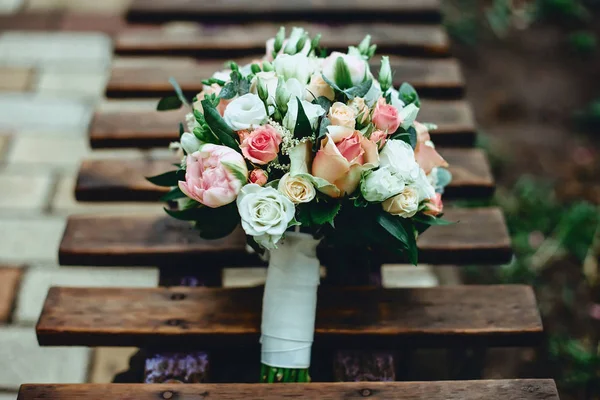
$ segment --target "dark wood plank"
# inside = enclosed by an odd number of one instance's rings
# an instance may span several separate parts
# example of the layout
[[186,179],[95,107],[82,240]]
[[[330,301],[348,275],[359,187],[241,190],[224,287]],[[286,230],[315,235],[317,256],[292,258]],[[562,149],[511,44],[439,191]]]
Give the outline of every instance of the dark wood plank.
[[[257,23],[241,25],[226,25],[182,23],[173,23],[146,29],[137,27],[123,31],[115,37],[115,50],[118,54],[195,55],[243,56],[264,53],[266,40],[275,36],[280,24],[266,23]],[[441,25],[412,25],[388,23],[357,23],[338,25],[330,25],[298,22],[283,24],[289,28],[296,26],[303,26],[312,34],[322,33],[321,45],[330,50],[347,50],[347,46],[356,46],[369,33],[372,37],[372,42],[378,45],[379,54],[416,55],[434,57],[449,56],[449,40]]]
[[[106,92],[108,97],[122,98],[127,97],[160,97],[172,94],[174,90],[168,81],[170,77],[174,77],[185,93],[191,97],[202,90],[202,80],[211,76],[215,71],[222,70],[226,60],[207,60],[197,61],[187,57],[171,59],[148,57],[123,57],[114,61],[111,77],[107,85]],[[421,97],[454,98],[461,97],[464,93],[464,81],[458,63],[455,59],[421,59],[392,57],[390,61],[394,75],[394,85],[398,86],[404,82],[410,82],[418,91]],[[374,74],[378,73],[381,58],[377,57],[372,62],[371,69]],[[259,56],[241,60],[237,60],[241,65],[263,56]]]
[[[487,346],[506,345],[530,345],[540,339],[543,329],[534,294],[530,287],[521,285],[456,286],[409,289],[385,289],[373,287],[320,287],[318,295],[318,303],[315,327],[315,346],[369,349],[374,348],[393,348],[401,343],[429,347],[482,344]],[[49,293],[36,328],[39,343],[43,346],[124,346],[192,349],[196,348],[215,349],[247,346],[254,351],[260,335],[262,287],[246,288],[80,288],[52,287]]]
[[348,1],[341,0],[319,1],[295,0],[280,1],[272,0],[257,2],[249,0],[242,0],[211,2],[201,2],[185,0],[135,0],[129,8],[128,19],[136,21],[162,21],[188,19],[208,21],[221,20],[231,21],[266,20],[270,21],[301,18],[313,21],[331,21],[364,20],[421,21],[439,21],[441,17],[440,0],[377,0],[366,2],[358,0]]
[[[179,123],[185,120],[186,109],[166,112],[157,112],[152,106],[145,110],[127,110],[113,111],[119,107],[111,107],[112,110],[96,112],[90,127],[90,143],[92,148],[137,147],[141,148],[154,147],[166,147],[169,143],[178,139],[178,129]],[[432,132],[432,139],[438,146],[453,147],[472,146],[476,135],[476,126],[470,105],[465,101],[449,101],[423,100],[419,121],[436,123],[440,129]],[[112,104],[119,104],[118,101],[113,101]]]
[[[162,265],[166,266],[189,265],[191,261],[200,268],[220,268],[226,266],[246,266],[263,264],[256,255],[247,253],[245,236],[240,227],[226,238],[208,241],[200,238],[189,223],[170,218],[157,209],[157,213],[125,216],[89,215],[77,215],[69,217],[59,250],[60,265],[135,266]],[[512,254],[510,240],[501,210],[496,208],[448,209],[444,217],[457,224],[432,228],[419,237],[420,262],[438,264],[501,264],[509,261]],[[396,255],[390,254],[384,257],[385,263],[396,263],[406,261]],[[334,256],[326,249],[322,249],[319,255],[323,264],[327,266],[327,259]]]
[[288,398],[346,400],[369,398],[375,400],[482,400],[559,400],[558,393],[554,381],[549,379],[521,380],[442,381],[436,382],[368,382],[289,384],[190,384],[186,385],[170,384],[155,385],[133,384],[72,384],[68,385],[30,384],[21,385],[17,400],[91,400],[124,399],[151,400],[161,399],[212,400],[278,400]]
[[[172,164],[178,162],[176,158],[162,159],[124,159],[84,160],[80,168],[75,191],[77,201],[158,201],[161,196],[168,192],[168,188],[153,185],[144,178],[175,169]],[[450,164],[450,170],[453,175],[453,180],[444,193],[444,199],[450,199],[462,197],[477,198],[490,196],[493,192],[495,186],[486,157],[483,151],[479,149],[440,149],[440,153],[445,157]]]
[[23,272],[23,268],[13,267],[8,267],[0,266],[0,324],[8,322],[10,319],[15,302],[21,277]]

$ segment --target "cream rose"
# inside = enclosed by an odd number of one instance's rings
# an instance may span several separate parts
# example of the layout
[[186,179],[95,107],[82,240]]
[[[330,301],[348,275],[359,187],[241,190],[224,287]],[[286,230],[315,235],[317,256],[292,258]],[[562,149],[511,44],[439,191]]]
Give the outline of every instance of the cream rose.
[[420,168],[415,159],[414,151],[410,145],[400,140],[388,140],[380,154],[381,166],[386,166],[398,176],[403,179],[406,184],[409,184],[419,179]]
[[332,125],[340,126],[344,126],[353,129],[355,128],[356,120],[356,114],[353,108],[346,105],[340,102],[336,102],[330,108],[328,116]]
[[242,227],[247,235],[252,236],[257,243],[267,249],[274,249],[288,227],[288,224],[293,220],[295,213],[295,207],[291,200],[275,189],[270,187],[262,187],[256,184],[246,184],[241,190],[237,198],[237,205],[241,220]]
[[316,191],[311,182],[304,178],[299,176],[292,176],[287,172],[280,180],[278,186],[278,190],[282,193],[295,204],[307,203],[313,200],[316,195]]
[[383,202],[382,205],[383,209],[390,214],[399,216],[403,218],[408,218],[412,217],[417,213],[419,206],[419,197],[418,188],[411,186],[407,186],[401,193]]
[[335,97],[335,94],[333,89],[322,77],[320,73],[316,73],[311,76],[310,82],[306,89],[305,100],[312,102],[315,99],[321,96],[325,97],[330,100],[333,101]]
[[370,116],[370,110],[366,103],[364,98],[356,97],[348,103],[348,106],[352,108],[355,111],[356,117],[361,124],[365,124],[369,120]]
[[261,125],[267,118],[267,114],[264,105],[258,96],[252,93],[248,93],[232,101],[226,108],[223,117],[226,124],[232,129],[236,131],[248,129]]

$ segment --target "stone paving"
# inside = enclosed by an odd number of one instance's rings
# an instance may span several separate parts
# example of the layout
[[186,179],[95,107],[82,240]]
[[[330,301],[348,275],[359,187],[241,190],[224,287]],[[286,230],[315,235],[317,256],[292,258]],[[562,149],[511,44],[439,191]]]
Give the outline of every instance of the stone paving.
[[[91,151],[87,143],[87,131],[94,108],[123,108],[123,101],[115,105],[102,97],[112,59],[111,37],[97,32],[45,32],[44,27],[59,25],[50,17],[58,12],[69,13],[71,26],[77,26],[77,13],[120,16],[127,7],[128,0],[0,0],[0,266],[19,266],[23,272],[14,295],[7,296],[8,288],[1,298],[14,297],[8,305],[12,311],[7,323],[0,322],[0,400],[13,400],[20,384],[24,382],[44,383],[109,382],[114,374],[126,368],[128,359],[135,349],[40,348],[37,344],[34,328],[48,288],[52,285],[75,286],[123,286],[152,287],[157,285],[157,271],[153,268],[102,268],[58,267],[57,249],[68,215],[76,213],[113,213],[158,208],[157,204],[82,204],[75,201],[73,191],[78,165],[84,157],[133,157],[141,155],[139,150]],[[433,286],[441,283],[456,283],[455,277],[448,268],[441,274],[433,274],[431,268],[422,266],[418,268],[387,267],[384,271],[384,280],[387,286]],[[225,285],[236,286],[259,284],[264,281],[264,269],[232,269],[225,272]],[[13,18],[13,14],[35,16],[26,21]],[[147,100],[128,102],[128,107],[136,107]]]

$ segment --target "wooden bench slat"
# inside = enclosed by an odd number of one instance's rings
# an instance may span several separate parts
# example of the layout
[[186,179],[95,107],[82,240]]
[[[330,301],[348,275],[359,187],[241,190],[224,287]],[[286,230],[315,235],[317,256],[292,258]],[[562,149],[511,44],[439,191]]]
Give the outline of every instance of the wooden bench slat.
[[440,21],[441,15],[440,0],[409,0],[397,1],[393,0],[351,1],[336,0],[324,2],[297,0],[278,1],[274,0],[257,2],[248,0],[224,1],[207,3],[184,0],[134,0],[129,9],[128,16],[129,20],[174,20],[178,19],[211,20],[218,19],[237,20],[260,19],[272,21],[276,19],[291,18],[296,19],[300,17],[312,20],[339,20],[350,17],[354,19],[372,19],[376,17],[383,17],[394,20]]
[[[77,200],[97,202],[110,201],[158,201],[169,189],[164,187],[157,186],[147,181],[144,177],[157,175],[175,168],[172,164],[178,162],[177,158],[159,159],[124,159],[84,160],[80,168],[75,191]],[[444,198],[449,199],[461,197],[478,198],[490,196],[493,192],[495,186],[486,157],[483,151],[479,149],[440,149],[440,152],[450,164],[450,170],[453,175],[453,180],[444,193]]]
[[[227,60],[207,60],[197,61],[187,58],[180,58],[170,59],[147,57],[128,57],[115,60],[111,76],[106,89],[107,97],[160,97],[173,94],[173,88],[168,81],[170,77],[174,77],[185,93],[191,97],[202,90],[202,80],[210,77],[215,71],[222,70]],[[404,82],[410,82],[418,91],[422,97],[459,97],[463,95],[464,81],[458,63],[455,59],[421,59],[392,57],[390,61],[394,76],[394,85],[398,86]],[[378,74],[380,59],[376,58],[371,64],[371,68],[374,74]],[[241,64],[245,64],[259,57],[237,60]]]
[[[59,250],[60,265],[131,266],[165,265],[174,266],[188,264],[196,258],[198,268],[259,265],[263,264],[256,255],[247,253],[245,236],[240,227],[226,238],[210,241],[201,239],[188,222],[172,219],[157,209],[157,213],[125,216],[89,215],[77,215],[69,217]],[[445,218],[459,223],[447,226],[433,227],[419,238],[420,262],[438,264],[501,264],[509,261],[512,254],[510,240],[501,210],[496,208],[450,209],[446,211]],[[383,262],[396,263],[405,261],[398,256],[391,255]],[[320,257],[326,266],[329,254],[325,249]]]
[[[543,329],[532,288],[522,285],[485,285],[406,289],[385,289],[373,287],[345,287],[323,286],[319,289],[315,331],[315,346],[327,346],[371,348],[395,348],[401,340],[427,347],[453,346],[458,344],[505,345],[530,345],[540,338]],[[39,344],[46,346],[124,346],[189,349],[196,347],[206,350],[236,346],[249,346],[254,349],[260,336],[262,287],[246,288],[82,288],[52,287],[49,293],[36,328]]]
[[26,384],[21,386],[17,400],[91,400],[124,399],[150,400],[172,398],[192,400],[203,400],[207,398],[214,400],[279,400],[283,398],[322,399],[339,400],[360,399],[368,397],[374,400],[413,400],[417,399],[438,400],[458,399],[465,400],[559,400],[558,393],[554,380],[549,379],[527,379],[521,380],[440,381],[436,382],[357,382],[293,384],[163,384],[157,385],[139,384]]
[[[136,27],[120,32],[115,39],[115,52],[119,54],[178,54],[182,55],[215,54],[231,56],[264,53],[266,40],[275,36],[281,24],[274,23],[258,23],[239,25],[207,25],[188,23],[172,23],[150,28]],[[358,23],[338,25],[332,25],[297,22],[284,24],[289,29],[294,26],[302,26],[312,34],[322,33],[321,46],[331,50],[347,50],[347,46],[356,46],[369,33],[372,38],[372,43],[378,44],[379,54],[389,53],[403,55],[440,56],[449,56],[449,39],[441,25],[412,25],[389,23]]]
[[[110,101],[111,105],[110,109],[96,112],[90,128],[90,143],[92,148],[139,147],[166,147],[170,142],[178,140],[179,135],[178,130],[179,123],[185,120],[186,109],[164,112],[158,112],[149,105],[147,110],[128,110],[125,106],[127,102],[117,101]],[[431,132],[432,139],[438,146],[457,147],[473,145],[476,134],[476,126],[470,105],[465,101],[447,101],[423,100],[419,120],[423,122],[435,122],[440,129]],[[121,111],[114,105],[125,104]]]
[[0,324],[7,323],[10,319],[13,309],[18,291],[18,287],[23,273],[23,268],[16,267],[0,266]]

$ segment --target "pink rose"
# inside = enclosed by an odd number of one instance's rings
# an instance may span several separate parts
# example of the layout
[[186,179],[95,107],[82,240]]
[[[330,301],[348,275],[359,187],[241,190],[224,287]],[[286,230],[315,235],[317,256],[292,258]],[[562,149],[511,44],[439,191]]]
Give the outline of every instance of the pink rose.
[[[217,208],[235,201],[240,190],[246,182],[238,179],[239,173],[247,178],[248,172],[245,161],[239,153],[229,147],[211,144],[205,144],[196,152],[187,156],[185,181],[179,181],[179,187],[186,196],[208,207]],[[232,173],[233,169],[237,170],[237,174]]]
[[424,214],[432,216],[436,216],[442,213],[443,211],[443,206],[442,197],[441,193],[436,193],[434,197],[430,198],[429,201],[426,206],[426,211],[425,209]]
[[401,123],[398,111],[393,105],[387,104],[384,98],[380,98],[378,101],[373,113],[372,121],[377,129],[381,130],[386,131],[391,134],[397,130]]
[[275,128],[268,124],[255,129],[247,136],[245,137],[240,146],[242,153],[247,159],[256,164],[263,165],[268,163],[277,157],[279,150],[279,146],[282,142],[282,138],[280,134]]
[[[203,109],[200,101],[204,100],[207,95],[215,94],[217,96],[219,95],[222,88],[216,83],[214,83],[209,86],[204,86],[202,91],[197,94],[197,100],[194,104],[194,108],[202,112],[203,112]],[[227,106],[233,99],[220,99],[217,109],[222,117],[224,112]]]
[[267,182],[268,177],[267,173],[263,170],[258,168],[253,170],[252,170],[250,174],[250,182],[256,184],[260,186],[264,186]]
[[326,180],[336,186],[337,190],[326,193],[332,197],[341,197],[354,191],[358,185],[363,171],[377,167],[379,163],[379,157],[376,145],[363,136],[360,132],[348,127],[338,126],[329,126],[326,136],[321,143],[321,147],[315,157],[312,168],[312,175]]
[[369,140],[378,145],[378,149],[382,149],[385,144],[388,134],[384,131],[380,130],[376,130],[371,133]]
[[417,132],[417,144],[415,150],[415,158],[420,167],[428,174],[436,167],[447,167],[448,163],[439,155],[430,139],[430,135],[425,125],[415,121],[414,125]]

